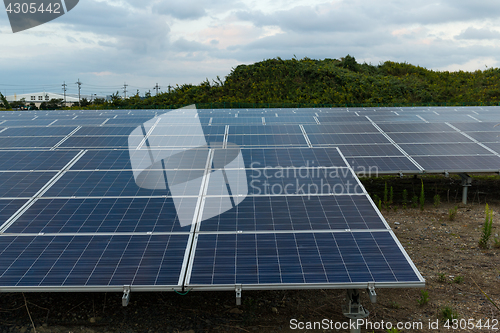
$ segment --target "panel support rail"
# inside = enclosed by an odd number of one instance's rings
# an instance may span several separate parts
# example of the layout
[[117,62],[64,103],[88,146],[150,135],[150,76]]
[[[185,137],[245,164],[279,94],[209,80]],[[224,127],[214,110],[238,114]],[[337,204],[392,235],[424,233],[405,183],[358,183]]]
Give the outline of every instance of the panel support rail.
[[303,126],[304,125],[299,125],[300,128],[304,137],[309,148],[313,148],[313,146],[310,141],[306,132]]
[[55,145],[49,150],[54,150],[56,149],[63,143],[67,140],[79,130],[83,127],[82,126],[78,126],[78,127],[74,129],[74,130],[61,140]]
[[2,225],[0,227],[0,234],[2,234],[13,224],[18,220],[21,215],[25,212],[45,193],[81,158],[88,150],[82,150],[67,164],[38,191]]
[[409,160],[421,171],[423,172],[425,171],[423,167],[417,162],[402,148],[386,133],[372,120],[368,117],[370,116],[365,116],[378,131],[387,139]]

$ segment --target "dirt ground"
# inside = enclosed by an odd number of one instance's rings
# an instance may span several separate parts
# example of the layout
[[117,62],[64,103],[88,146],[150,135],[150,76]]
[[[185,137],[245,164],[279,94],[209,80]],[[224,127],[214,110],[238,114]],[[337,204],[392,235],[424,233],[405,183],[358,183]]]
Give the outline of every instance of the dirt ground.
[[[402,191],[406,189],[410,198],[420,193],[421,179],[408,176],[403,178],[389,177],[362,180],[368,192],[383,199],[385,183],[393,187],[395,203],[382,208],[383,214],[426,281],[426,288],[402,289],[377,289],[377,304],[370,303],[366,290],[361,293],[362,304],[371,312],[367,319],[374,325],[372,329],[363,329],[362,332],[387,332],[388,324],[418,325],[413,329],[402,329],[395,332],[500,332],[500,311],[489,302],[479,287],[500,306],[500,248],[494,247],[494,239],[500,232],[500,176],[476,176],[469,192],[469,204],[461,205],[461,187],[459,177],[428,176],[423,178],[426,197],[426,204],[423,211],[408,204],[405,210],[402,205]],[[243,306],[235,306],[235,292],[191,292],[185,295],[173,293],[133,293],[128,308],[121,307],[121,293],[33,293],[0,295],[0,332],[34,332],[32,322],[38,332],[191,332],[340,332],[350,332],[345,329],[336,330],[335,325],[348,321],[342,314],[341,306],[345,301],[345,290],[303,290],[299,291],[243,291]],[[485,202],[493,209],[493,232],[487,250],[478,246],[485,215]],[[443,311],[446,307],[458,317],[457,327],[444,328]],[[326,326],[319,329],[292,329],[308,322],[320,322]],[[450,222],[448,211],[457,206],[456,218]],[[441,202],[436,208],[433,204],[433,196],[440,194]],[[428,292],[428,299],[422,296],[422,290]]]

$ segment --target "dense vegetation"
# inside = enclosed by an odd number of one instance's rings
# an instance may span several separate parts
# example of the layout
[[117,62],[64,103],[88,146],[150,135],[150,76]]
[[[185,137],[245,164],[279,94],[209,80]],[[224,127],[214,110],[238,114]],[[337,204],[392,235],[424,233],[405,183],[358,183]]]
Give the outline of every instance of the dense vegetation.
[[161,93],[155,96],[148,92],[145,96],[136,95],[126,99],[121,98],[118,92],[107,102],[100,100],[90,105],[81,105],[90,108],[162,108],[195,103],[202,107],[277,106],[322,104],[335,106],[360,104],[378,106],[397,105],[444,105],[500,105],[500,68],[492,68],[470,72],[435,71],[405,63],[398,63],[390,61],[377,65],[357,63],[354,57],[348,55],[340,60],[333,59],[315,60],[309,58],[284,60],[280,58],[266,60],[250,65],[238,65],[225,79],[207,80],[197,85],[187,84],[175,87],[168,93]]

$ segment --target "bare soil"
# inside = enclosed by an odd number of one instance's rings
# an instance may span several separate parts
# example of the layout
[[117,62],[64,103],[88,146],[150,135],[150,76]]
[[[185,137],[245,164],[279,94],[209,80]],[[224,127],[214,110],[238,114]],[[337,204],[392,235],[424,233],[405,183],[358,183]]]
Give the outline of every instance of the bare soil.
[[[401,202],[403,189],[408,190],[409,198],[420,193],[421,178],[406,177],[402,179],[391,177],[362,179],[368,192],[383,198],[385,183],[393,187],[395,202],[381,211],[426,281],[426,287],[422,289],[377,289],[377,304],[371,304],[365,290],[361,293],[362,303],[370,313],[368,320],[375,325],[389,322],[394,325],[398,323],[422,323],[422,328],[403,329],[398,332],[500,332],[500,311],[491,304],[479,288],[500,305],[500,248],[494,248],[494,239],[500,232],[500,180],[498,176],[475,177],[469,192],[469,204],[462,205],[460,178],[424,177],[426,204],[423,211],[408,204],[404,210]],[[348,321],[340,309],[346,297],[345,290],[303,290],[299,291],[243,291],[243,306],[235,306],[235,292],[191,292],[185,295],[174,293],[133,293],[128,308],[121,307],[121,293],[50,293],[0,294],[0,332],[34,332],[32,321],[38,332],[219,332],[350,332],[345,329],[336,330],[334,324]],[[478,246],[485,215],[484,211],[486,201],[494,211],[493,233],[487,249]],[[327,320],[333,328],[294,330],[290,322],[294,319],[305,324]],[[443,327],[442,311],[446,306],[455,312],[459,321],[456,329]],[[422,300],[422,290],[428,291],[428,302],[419,305],[418,299]],[[449,210],[458,206],[454,221],[449,221]],[[432,202],[435,194],[440,194],[441,204],[435,207]],[[388,332],[376,327],[361,332]],[[478,328],[479,319],[483,325],[489,320],[490,327]],[[438,319],[438,330],[428,327]],[[474,324],[473,328],[463,326]]]

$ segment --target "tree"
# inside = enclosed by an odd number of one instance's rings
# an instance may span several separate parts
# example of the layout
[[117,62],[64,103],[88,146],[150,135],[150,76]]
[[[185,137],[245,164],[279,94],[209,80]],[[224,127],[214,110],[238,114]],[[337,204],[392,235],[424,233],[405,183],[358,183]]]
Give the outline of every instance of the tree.
[[2,106],[8,110],[12,108],[11,107],[9,103],[5,97],[1,92],[0,94],[0,101],[2,102]]

